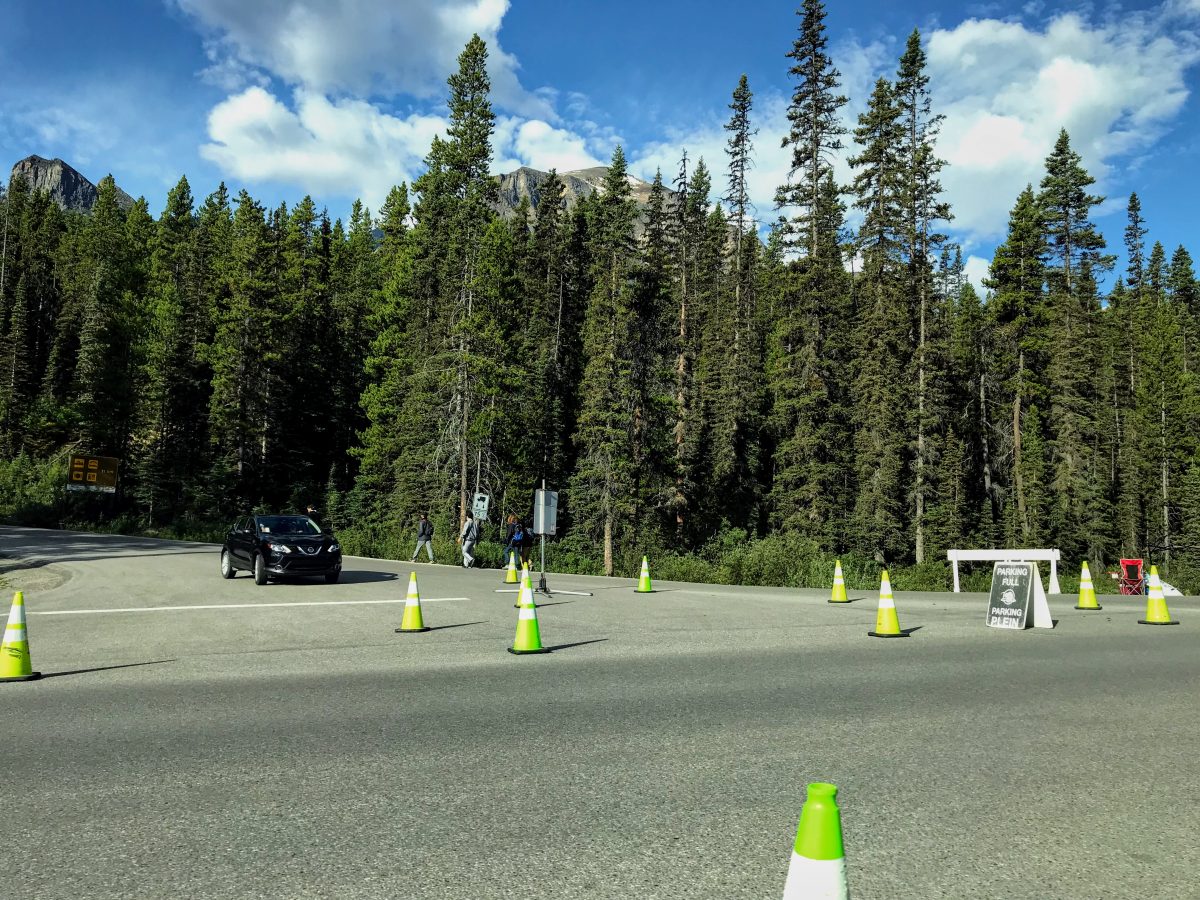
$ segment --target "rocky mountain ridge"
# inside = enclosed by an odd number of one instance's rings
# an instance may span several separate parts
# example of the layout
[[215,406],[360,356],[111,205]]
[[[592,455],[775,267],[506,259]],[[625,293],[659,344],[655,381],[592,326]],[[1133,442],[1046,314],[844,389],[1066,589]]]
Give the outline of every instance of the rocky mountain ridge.
[[[32,191],[45,192],[64,210],[88,213],[96,203],[98,192],[97,186],[62,159],[46,159],[36,155],[31,155],[19,161],[13,166],[9,181],[9,187],[18,177],[23,178]],[[130,208],[135,200],[117,186],[117,203],[124,209]]]
[[[20,176],[33,191],[45,191],[64,210],[89,213],[96,201],[98,193],[96,185],[63,160],[32,155],[18,162],[12,167],[9,185]],[[514,218],[523,198],[528,199],[534,216],[540,203],[542,190],[550,177],[550,173],[528,167],[522,167],[512,172],[496,176],[498,187],[496,210],[505,219]],[[602,190],[608,167],[599,166],[558,173],[564,188],[564,199],[569,210],[582,199]],[[633,198],[642,208],[648,203],[652,185],[633,176],[628,176]],[[118,204],[125,210],[132,205],[134,199],[117,187]]]
[[[513,218],[523,198],[528,198],[535,215],[541,196],[541,190],[550,177],[549,173],[527,167],[521,167],[513,172],[498,176],[498,195],[497,210],[503,218]],[[564,199],[569,210],[583,198],[602,190],[604,179],[608,171],[607,167],[600,166],[557,174],[564,187]],[[648,201],[652,185],[632,176],[627,176],[634,200],[643,208]]]

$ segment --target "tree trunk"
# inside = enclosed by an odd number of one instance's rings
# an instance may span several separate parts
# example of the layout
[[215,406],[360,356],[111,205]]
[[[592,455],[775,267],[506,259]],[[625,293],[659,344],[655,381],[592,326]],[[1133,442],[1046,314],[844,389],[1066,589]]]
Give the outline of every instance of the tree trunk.
[[1030,528],[1027,516],[1027,508],[1022,467],[1022,454],[1021,425],[1022,401],[1021,392],[1023,385],[1023,351],[1019,354],[1018,375],[1018,388],[1013,399],[1014,482],[1019,522],[1023,540],[1028,540]]
[[925,457],[925,384],[926,380],[925,363],[926,335],[926,295],[923,280],[920,290],[920,306],[918,360],[918,401],[917,452],[915,482],[915,522],[916,526],[914,556],[916,564],[923,564],[925,555],[924,536],[925,496],[925,475],[924,471]]
[[986,388],[986,381],[981,372],[979,379],[979,391],[980,405],[982,472],[984,492],[991,509],[993,524],[996,519],[996,501],[991,469],[990,447],[988,438]]
[[613,556],[613,515],[611,510],[605,513],[604,526],[603,546],[604,560],[604,574],[609,577],[612,577],[614,573]]
[[1171,538],[1169,520],[1169,478],[1166,430],[1165,383],[1160,380],[1160,436],[1161,458],[1161,488],[1163,540],[1164,550],[1164,572],[1168,574],[1171,560]]

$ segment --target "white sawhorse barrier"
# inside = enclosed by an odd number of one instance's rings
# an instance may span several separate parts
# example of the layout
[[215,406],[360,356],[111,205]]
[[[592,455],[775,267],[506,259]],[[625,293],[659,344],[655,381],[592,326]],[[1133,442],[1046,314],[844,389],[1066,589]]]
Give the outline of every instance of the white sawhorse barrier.
[[1001,549],[971,550],[949,549],[946,556],[953,566],[953,592],[960,592],[959,562],[978,561],[1029,562],[1047,561],[1051,564],[1047,594],[1057,594],[1061,593],[1057,572],[1057,565],[1061,555],[1060,549]]

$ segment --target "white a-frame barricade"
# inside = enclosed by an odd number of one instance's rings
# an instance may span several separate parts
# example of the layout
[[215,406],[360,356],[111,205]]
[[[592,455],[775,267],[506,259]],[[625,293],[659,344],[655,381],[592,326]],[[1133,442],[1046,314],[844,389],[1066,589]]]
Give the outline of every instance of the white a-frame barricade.
[[1032,562],[996,562],[994,566],[986,622],[986,626],[1015,630],[1022,630],[1029,627],[1040,628],[1054,628],[1037,564]]

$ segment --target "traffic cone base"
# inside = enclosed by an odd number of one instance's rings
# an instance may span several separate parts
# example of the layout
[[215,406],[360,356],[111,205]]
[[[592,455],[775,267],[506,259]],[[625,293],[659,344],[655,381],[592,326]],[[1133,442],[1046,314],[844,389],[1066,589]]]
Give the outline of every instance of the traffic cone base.
[[1138,621],[1138,624],[1157,625],[1177,625],[1181,624],[1179,620],[1173,620],[1163,621],[1143,619]]
[[10,612],[0,645],[0,681],[29,681],[41,678],[42,673],[33,671],[29,646],[24,605],[23,592],[17,591],[14,595]]
[[1099,611],[1103,609],[1103,607],[1097,603],[1096,605],[1091,605],[1085,606],[1076,604],[1073,608],[1077,610],[1094,611]]
[[412,572],[410,580],[401,626],[395,629],[395,633],[418,633],[432,630],[424,624],[417,584],[416,573]]
[[835,571],[831,596],[828,602],[833,603],[848,603],[849,601],[847,594],[840,559],[835,562]]

